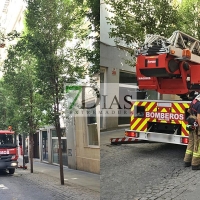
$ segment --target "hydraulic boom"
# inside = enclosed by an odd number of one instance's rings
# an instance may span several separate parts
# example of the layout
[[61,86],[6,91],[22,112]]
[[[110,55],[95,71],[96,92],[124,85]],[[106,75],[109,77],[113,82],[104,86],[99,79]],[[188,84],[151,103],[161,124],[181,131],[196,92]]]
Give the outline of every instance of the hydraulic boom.
[[146,35],[144,43],[137,51],[137,60],[136,69],[139,89],[145,89],[155,90],[162,94],[171,94],[184,95],[189,93],[192,91],[200,91],[200,41],[180,31],[175,31],[169,39],[168,39],[158,35]]

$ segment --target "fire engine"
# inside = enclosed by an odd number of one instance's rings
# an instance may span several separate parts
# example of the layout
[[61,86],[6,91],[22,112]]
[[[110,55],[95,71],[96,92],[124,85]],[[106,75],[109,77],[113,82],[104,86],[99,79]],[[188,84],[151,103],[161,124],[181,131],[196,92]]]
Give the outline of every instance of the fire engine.
[[111,144],[120,143],[129,143],[141,140],[160,142],[184,145],[187,145],[189,140],[188,135],[189,133],[186,128],[187,122],[186,120],[189,114],[187,111],[194,93],[200,91],[200,41],[180,31],[175,31],[169,39],[162,36],[149,34],[145,38],[144,44],[137,49],[136,54],[136,71],[139,90],[152,90],[156,91],[160,94],[178,95],[180,100],[166,101],[168,100],[132,100],[130,129],[125,130],[125,138],[111,138]]
[[15,170],[18,166],[18,152],[16,142],[15,132],[13,131],[9,128],[11,130],[0,130],[0,170],[8,170],[9,172],[9,174],[14,174]]

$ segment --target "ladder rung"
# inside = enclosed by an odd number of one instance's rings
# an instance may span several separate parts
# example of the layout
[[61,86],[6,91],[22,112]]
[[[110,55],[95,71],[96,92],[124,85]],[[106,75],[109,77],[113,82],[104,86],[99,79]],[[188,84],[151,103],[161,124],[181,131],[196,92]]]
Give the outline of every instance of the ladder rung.
[[188,35],[180,31],[175,31],[169,39],[165,38],[162,36],[156,35],[152,35],[150,34],[146,35],[144,44],[143,45],[139,51],[138,49],[137,55],[141,54],[145,54],[145,55],[154,53],[154,52],[159,54],[159,52],[161,53],[165,52],[169,54],[170,50],[174,50],[175,52],[174,56],[176,56],[180,58],[182,57],[182,50],[186,48],[190,50],[191,52],[191,57],[190,61],[197,63],[199,63],[200,61],[200,41],[191,36]]

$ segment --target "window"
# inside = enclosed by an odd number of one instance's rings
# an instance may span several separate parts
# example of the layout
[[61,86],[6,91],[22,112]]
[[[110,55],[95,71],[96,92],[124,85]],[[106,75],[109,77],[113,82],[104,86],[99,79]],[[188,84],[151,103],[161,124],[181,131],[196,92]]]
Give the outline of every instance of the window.
[[87,121],[88,137],[88,145],[99,145],[98,137],[97,124],[96,113],[96,109],[95,102],[93,101],[89,103],[86,103],[86,107],[88,108],[87,111]]
[[47,131],[42,131],[42,138],[43,152],[43,157],[42,157],[44,161],[48,161],[48,136]]
[[120,83],[130,84],[137,85],[137,78],[135,74],[131,73],[129,73],[121,71],[120,73],[119,82]]
[[[61,137],[66,137],[66,133],[65,129],[61,129]],[[57,137],[57,135],[56,130],[52,130],[52,137]]]
[[[59,147],[57,134],[55,129],[53,129],[52,131],[51,129],[52,135],[52,162],[58,164],[60,163],[59,158]],[[61,128],[61,143],[62,155],[63,165],[68,165],[67,149],[67,145],[66,130],[63,128]]]
[[93,103],[88,103],[86,104],[86,108],[88,108],[87,111],[87,122],[88,124],[92,124],[96,123],[96,109],[95,102],[91,102]]
[[105,81],[105,69],[102,69],[101,67],[100,74],[100,83],[104,83]]
[[13,135],[9,134],[1,134],[0,137],[0,144],[13,144]]

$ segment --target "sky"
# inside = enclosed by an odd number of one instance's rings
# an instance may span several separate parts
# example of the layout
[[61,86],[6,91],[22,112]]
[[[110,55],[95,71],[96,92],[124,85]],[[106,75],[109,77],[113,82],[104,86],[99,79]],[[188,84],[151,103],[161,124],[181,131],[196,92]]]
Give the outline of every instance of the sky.
[[7,0],[0,0],[0,16],[4,7],[4,5],[6,1]]

